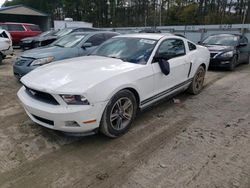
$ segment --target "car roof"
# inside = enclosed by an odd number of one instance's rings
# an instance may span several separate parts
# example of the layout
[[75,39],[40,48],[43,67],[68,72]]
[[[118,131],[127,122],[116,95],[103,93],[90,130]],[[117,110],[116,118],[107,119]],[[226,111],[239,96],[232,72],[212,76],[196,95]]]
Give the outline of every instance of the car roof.
[[182,38],[177,36],[176,36],[170,33],[138,33],[134,34],[126,34],[118,36],[116,37],[124,37],[139,38],[150,39],[155,40],[159,40],[164,37],[169,36],[169,37],[173,36],[177,38]]
[[26,25],[35,26],[35,24],[28,23],[24,23],[12,22],[0,22],[0,24],[6,24],[13,25],[11,24],[16,25]]
[[116,32],[106,31],[96,31],[90,32],[92,31],[89,31],[85,32],[75,32],[70,35],[81,35],[82,34],[83,35],[87,35],[92,34],[90,35],[98,34],[102,34],[102,33],[104,34],[108,33],[120,35],[120,34]]
[[209,36],[226,36],[224,37],[231,36],[243,36],[241,34],[237,34],[225,33],[222,33],[218,34],[214,34]]

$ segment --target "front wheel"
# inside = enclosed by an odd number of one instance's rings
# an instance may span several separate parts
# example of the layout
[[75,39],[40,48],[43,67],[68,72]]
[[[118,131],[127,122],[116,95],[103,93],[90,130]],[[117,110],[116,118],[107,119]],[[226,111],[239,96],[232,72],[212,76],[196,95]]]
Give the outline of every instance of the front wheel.
[[100,131],[105,135],[109,137],[114,138],[118,137],[124,134],[128,131],[131,126],[132,122],[135,118],[138,106],[135,97],[133,93],[128,90],[123,90],[119,92],[111,99],[106,108],[103,115],[100,127]]
[[202,66],[200,66],[197,71],[193,79],[193,80],[188,89],[188,92],[194,95],[196,95],[200,93],[203,88],[203,86],[205,78],[206,71],[204,67]]
[[229,71],[233,71],[238,63],[237,57],[235,56],[234,56],[229,65],[228,68]]
[[2,64],[3,58],[1,54],[0,55],[0,64]]

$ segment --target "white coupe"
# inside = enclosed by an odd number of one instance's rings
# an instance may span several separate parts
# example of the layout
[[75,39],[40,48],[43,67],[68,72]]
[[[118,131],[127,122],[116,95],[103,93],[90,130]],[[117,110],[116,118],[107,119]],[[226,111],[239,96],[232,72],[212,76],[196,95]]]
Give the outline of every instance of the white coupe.
[[19,90],[18,95],[29,117],[35,122],[45,127],[56,130],[73,133],[79,133],[94,132],[98,130],[110,137],[117,137],[127,132],[138,111],[164,98],[186,90],[193,94],[198,94],[202,89],[205,75],[209,65],[210,55],[209,51],[204,47],[197,45],[186,39],[170,34],[128,34],[110,39],[88,56],[60,61],[47,65],[41,67],[33,71],[21,79],[24,86]]

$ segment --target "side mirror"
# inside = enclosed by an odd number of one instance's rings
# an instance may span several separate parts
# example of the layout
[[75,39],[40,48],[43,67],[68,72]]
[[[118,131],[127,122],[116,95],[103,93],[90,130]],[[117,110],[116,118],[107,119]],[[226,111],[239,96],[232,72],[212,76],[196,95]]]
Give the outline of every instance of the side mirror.
[[199,40],[197,44],[201,45],[203,43],[200,41]]
[[248,45],[248,43],[239,43],[238,47],[243,47]]
[[92,43],[84,43],[82,46],[83,50],[84,49],[91,47],[92,47]]
[[154,61],[159,63],[160,68],[163,74],[167,75],[166,76],[170,74],[170,66],[168,60],[166,58],[158,56],[155,56],[154,59]]

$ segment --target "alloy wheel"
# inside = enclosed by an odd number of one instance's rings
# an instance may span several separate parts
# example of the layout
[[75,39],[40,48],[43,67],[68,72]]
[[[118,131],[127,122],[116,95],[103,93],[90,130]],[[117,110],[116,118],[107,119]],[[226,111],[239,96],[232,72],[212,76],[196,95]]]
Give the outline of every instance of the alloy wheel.
[[132,102],[129,98],[125,97],[118,99],[113,106],[111,112],[110,116],[110,120],[112,128],[118,131],[122,130],[127,127],[130,123],[133,117],[134,111],[133,103]]

